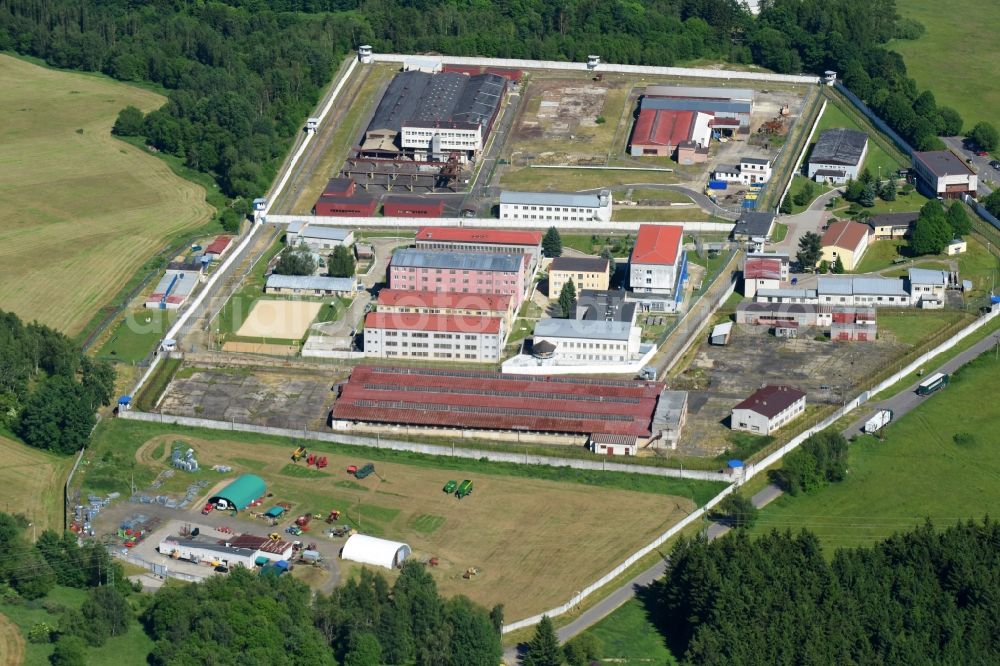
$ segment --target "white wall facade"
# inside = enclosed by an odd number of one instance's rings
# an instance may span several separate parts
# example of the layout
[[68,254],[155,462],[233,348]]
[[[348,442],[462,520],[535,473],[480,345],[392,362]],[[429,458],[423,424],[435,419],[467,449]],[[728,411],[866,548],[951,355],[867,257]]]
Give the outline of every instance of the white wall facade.
[[806,402],[805,397],[801,397],[791,405],[771,418],[750,409],[732,409],[731,428],[734,430],[750,432],[756,434],[766,435],[782,427],[804,412]]
[[670,265],[658,264],[632,264],[629,268],[629,284],[633,292],[655,294],[674,295],[677,284],[677,264]]
[[433,360],[473,362],[499,362],[505,334],[504,325],[502,319],[499,333],[449,332],[387,329],[365,327],[364,332],[364,351],[366,357],[387,359],[400,358],[415,358]]
[[480,152],[483,147],[483,140],[481,128],[477,127],[468,129],[449,127],[445,125],[441,127],[403,126],[400,137],[402,148],[414,150],[419,158],[429,159],[434,156],[440,158],[447,159],[448,153],[459,152],[466,156]]
[[627,340],[613,339],[576,338],[561,336],[544,336],[536,335],[532,338],[536,344],[543,341],[553,344],[556,348],[553,357],[556,363],[580,363],[584,364],[623,363],[632,360],[638,356],[640,351],[641,328],[632,326]]
[[574,206],[523,204],[500,204],[500,220],[507,220],[532,222],[540,226],[550,225],[554,222],[566,222],[570,223],[589,222],[610,222],[612,215],[612,198],[608,195],[602,205],[586,206]]

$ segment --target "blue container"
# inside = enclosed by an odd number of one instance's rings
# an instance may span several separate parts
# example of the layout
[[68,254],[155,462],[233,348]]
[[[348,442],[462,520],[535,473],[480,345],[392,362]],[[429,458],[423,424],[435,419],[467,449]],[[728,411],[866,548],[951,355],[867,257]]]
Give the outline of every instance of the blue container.
[[727,182],[718,180],[710,180],[708,184],[709,189],[720,190],[725,190],[728,186]]

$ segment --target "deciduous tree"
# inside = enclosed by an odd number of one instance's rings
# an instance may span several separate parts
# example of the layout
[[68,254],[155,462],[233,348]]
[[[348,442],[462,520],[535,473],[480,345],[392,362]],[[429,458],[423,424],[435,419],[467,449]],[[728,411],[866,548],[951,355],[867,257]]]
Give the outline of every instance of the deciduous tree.
[[955,201],[948,207],[947,218],[952,230],[953,237],[957,239],[968,235],[971,231],[971,222],[963,204],[959,201]]
[[353,278],[356,271],[356,262],[352,251],[346,246],[340,245],[335,247],[333,253],[329,255],[327,265],[329,275],[333,277]]
[[909,248],[917,255],[932,254],[940,254],[953,238],[952,228],[940,203],[935,200],[924,204],[916,221]]
[[992,151],[996,149],[1000,143],[1000,137],[997,130],[991,123],[984,121],[979,121],[968,134],[969,138],[975,143],[978,148],[988,151]]

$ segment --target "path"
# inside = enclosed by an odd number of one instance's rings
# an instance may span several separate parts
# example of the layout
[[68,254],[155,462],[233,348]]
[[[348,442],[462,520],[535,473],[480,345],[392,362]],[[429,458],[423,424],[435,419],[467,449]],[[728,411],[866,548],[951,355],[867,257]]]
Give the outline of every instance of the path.
[[[647,586],[665,574],[668,561],[663,559],[622,585],[571,622],[557,630],[558,639],[564,643],[592,626],[615,610],[634,596],[639,588]],[[864,423],[873,411],[880,409],[891,409],[895,420],[916,408],[925,398],[915,394],[917,381],[892,397],[881,401],[869,403],[865,409],[859,410],[864,414],[843,431],[846,438],[859,434]],[[962,366],[995,347],[1000,348],[1000,334],[992,334],[933,370],[928,368],[927,373],[938,372],[953,373]],[[782,492],[777,486],[769,485],[750,498],[756,508],[762,508],[781,496]],[[709,540],[713,540],[728,532],[730,528],[714,522],[703,532]],[[517,648],[510,648],[504,652],[509,664],[516,664]]]
[[16,666],[24,663],[24,656],[25,642],[19,627],[10,620],[7,616],[0,614],[0,663]]
[[[618,185],[613,189],[653,189],[675,191],[683,194],[689,197],[707,214],[729,220],[736,220],[739,216],[739,212],[721,206],[714,202],[706,195],[690,186],[681,184],[644,183],[640,182]],[[580,191],[597,193],[606,188],[595,188],[587,190]]]
[[806,210],[794,215],[783,215],[778,218],[777,222],[788,226],[788,232],[783,240],[769,245],[768,250],[780,252],[785,252],[794,257],[798,249],[798,240],[807,232],[814,232],[822,234],[821,229],[827,218],[826,204],[833,196],[841,196],[840,189],[834,189],[819,196]]

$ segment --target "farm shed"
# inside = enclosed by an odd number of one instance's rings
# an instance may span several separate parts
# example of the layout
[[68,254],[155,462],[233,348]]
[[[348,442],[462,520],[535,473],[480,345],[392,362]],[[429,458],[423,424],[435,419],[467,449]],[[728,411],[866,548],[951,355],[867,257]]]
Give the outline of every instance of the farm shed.
[[411,549],[407,544],[359,534],[355,534],[348,538],[341,552],[342,559],[393,569],[401,564],[411,553]]
[[217,494],[211,497],[209,502],[215,504],[225,504],[223,508],[234,507],[240,510],[244,509],[254,501],[266,495],[266,484],[260,477],[252,474],[244,474],[226,486]]

